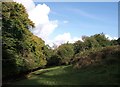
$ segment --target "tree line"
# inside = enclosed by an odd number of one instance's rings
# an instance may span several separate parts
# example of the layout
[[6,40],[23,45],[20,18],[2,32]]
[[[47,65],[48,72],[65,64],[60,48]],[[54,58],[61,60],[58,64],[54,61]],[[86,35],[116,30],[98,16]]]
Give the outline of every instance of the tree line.
[[[61,45],[57,48],[53,50],[52,50],[53,49],[49,47],[45,47],[47,48],[45,52],[46,58],[47,56],[48,64],[49,65],[59,65],[66,64],[64,65],[72,64],[74,59],[77,57],[75,56],[78,56],[78,54],[82,54],[83,52],[87,52],[86,53],[91,50],[91,51],[95,51],[94,52],[100,49],[101,49],[112,46],[116,46],[120,45],[120,38],[116,40],[110,40],[107,38],[106,37],[103,33],[99,34],[96,34],[92,36],[83,36],[82,39],[84,41],[81,41],[79,40],[74,43],[70,43],[68,42]],[[79,55],[79,56],[83,56],[81,55]],[[50,51],[51,50],[51,53]]]

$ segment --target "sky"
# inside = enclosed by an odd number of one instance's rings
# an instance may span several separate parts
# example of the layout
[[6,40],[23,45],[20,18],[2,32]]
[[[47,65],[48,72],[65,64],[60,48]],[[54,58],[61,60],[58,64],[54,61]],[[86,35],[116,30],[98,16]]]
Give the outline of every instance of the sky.
[[95,34],[104,33],[110,40],[118,38],[118,3],[116,2],[35,2],[32,0],[13,0],[15,1],[23,4],[25,7],[29,16],[29,20],[30,18],[35,24],[35,28],[30,30],[33,34],[41,38],[45,41],[45,43],[50,45],[52,47],[54,44],[59,45],[63,43],[69,42],[73,43],[78,40],[82,40],[81,37],[85,35],[86,36],[90,36]]

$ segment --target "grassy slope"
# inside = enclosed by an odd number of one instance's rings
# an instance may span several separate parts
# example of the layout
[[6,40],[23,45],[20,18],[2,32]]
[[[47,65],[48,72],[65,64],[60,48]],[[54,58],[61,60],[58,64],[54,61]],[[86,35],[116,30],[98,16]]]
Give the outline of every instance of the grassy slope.
[[61,66],[45,69],[36,71],[28,75],[28,78],[20,81],[18,81],[14,84],[22,85],[20,84],[29,85],[118,85],[118,65],[116,64],[112,65],[108,65],[110,66],[103,65],[93,66],[90,67],[77,70],[78,69],[73,69],[73,67],[69,65],[70,66]]

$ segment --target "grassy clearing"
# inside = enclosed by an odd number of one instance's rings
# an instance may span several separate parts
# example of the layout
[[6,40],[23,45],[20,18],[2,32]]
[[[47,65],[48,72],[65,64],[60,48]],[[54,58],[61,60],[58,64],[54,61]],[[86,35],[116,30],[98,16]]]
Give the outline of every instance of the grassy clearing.
[[73,69],[73,67],[71,65],[67,66],[59,66],[51,68],[44,69],[40,70],[30,73],[27,77],[28,78],[20,81],[18,81],[14,84],[21,85],[21,84],[28,85],[116,85],[120,84],[118,82],[118,68],[117,66],[119,65],[113,64],[115,65],[110,65],[108,66],[104,65],[92,66],[87,68],[79,69]]

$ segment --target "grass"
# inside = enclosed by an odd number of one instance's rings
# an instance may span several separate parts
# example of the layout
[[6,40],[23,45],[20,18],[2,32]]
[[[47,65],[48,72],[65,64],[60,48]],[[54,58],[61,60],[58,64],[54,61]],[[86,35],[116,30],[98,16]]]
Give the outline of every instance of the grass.
[[33,72],[28,75],[27,74],[27,79],[19,80],[21,81],[17,81],[13,84],[18,85],[23,85],[21,84],[26,85],[116,85],[120,84],[118,82],[118,68],[116,64],[107,66],[105,65],[91,66],[87,68],[79,69],[75,69],[71,66],[73,65],[64,66],[60,66],[44,69]]

